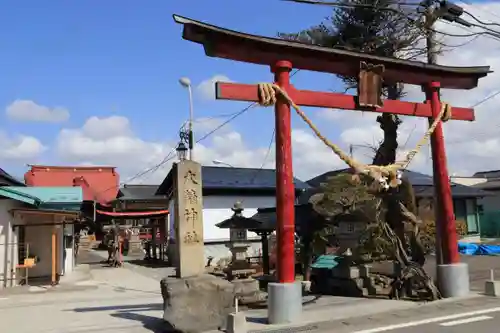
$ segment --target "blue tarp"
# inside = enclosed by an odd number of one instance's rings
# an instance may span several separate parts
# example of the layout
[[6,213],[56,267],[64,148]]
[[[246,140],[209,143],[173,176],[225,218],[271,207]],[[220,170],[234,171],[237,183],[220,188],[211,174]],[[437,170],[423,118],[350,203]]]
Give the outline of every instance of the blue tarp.
[[500,245],[477,244],[471,243],[460,243],[459,241],[458,245],[460,254],[471,255],[500,255]]
[[324,268],[331,269],[337,266],[339,263],[338,261],[339,257],[334,255],[328,254],[324,255],[320,255],[314,262],[311,266],[313,268]]

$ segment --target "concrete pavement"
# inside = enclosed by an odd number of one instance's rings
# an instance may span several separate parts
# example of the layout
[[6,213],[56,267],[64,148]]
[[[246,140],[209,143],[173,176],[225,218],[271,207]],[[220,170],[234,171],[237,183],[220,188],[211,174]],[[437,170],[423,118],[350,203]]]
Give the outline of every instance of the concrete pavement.
[[[353,332],[354,333],[369,333],[388,332],[390,331],[396,333],[419,333],[423,332],[430,333],[459,333],[482,332],[486,333],[498,331],[500,323],[500,308],[489,309],[495,312],[485,311],[480,311],[472,313],[468,313],[458,314],[455,316],[440,317],[425,321],[419,322],[412,322],[405,324],[382,327]],[[409,325],[416,325],[414,326],[407,326]]]
[[[26,333],[73,333],[97,331],[101,333],[121,332],[128,333],[162,332],[162,301],[159,285],[159,279],[171,273],[171,268],[162,268],[154,269],[126,263],[124,268],[103,268],[99,265],[90,265],[92,280],[77,282],[76,286],[96,286],[87,290],[77,290],[70,292],[50,292],[21,295],[0,296],[0,329],[7,332]],[[495,332],[500,325],[500,299],[474,295],[463,299],[445,300],[424,304],[372,299],[357,299],[338,297],[323,297],[304,307],[304,319],[293,328],[272,326],[263,324],[266,313],[265,309],[248,311],[249,331],[276,330],[322,332],[347,333],[364,333],[393,332],[399,333],[442,332],[467,333],[472,330],[479,332]],[[483,267],[492,262],[484,260]],[[489,267],[496,268],[497,263]]]
[[[95,332],[106,333],[111,332],[134,333],[153,332],[158,331],[162,324],[163,302],[158,281],[125,268],[104,268],[91,269],[91,280],[77,282],[72,290],[58,292],[54,290],[45,292],[5,295],[0,296],[0,331],[23,333],[60,333]],[[83,290],[78,289],[82,286],[94,286]]]
[[424,332],[429,333],[438,332],[443,333],[448,332],[458,333],[481,332],[496,332],[500,326],[500,299],[478,295],[461,299],[451,299],[420,305],[415,308],[397,311],[389,311],[379,314],[353,317],[342,320],[319,323],[315,325],[315,332],[356,333],[377,333],[381,332],[406,333],[417,333]]
[[[100,285],[98,290],[92,290],[84,293],[80,292],[53,294],[39,294],[0,299],[0,328],[6,332],[27,333],[75,333],[92,332],[109,333],[113,332],[132,333],[162,332],[162,300],[160,295],[153,295],[147,292],[127,290],[125,293],[107,285]],[[500,299],[477,296],[461,300],[447,300],[423,305],[407,306],[400,309],[393,307],[387,311],[374,310],[380,302],[361,300],[350,302],[338,300],[334,302],[328,299],[323,300],[310,309],[314,314],[313,322],[285,328],[289,332],[309,331],[315,333],[329,332],[340,333],[368,333],[391,332],[399,333],[442,332],[467,333],[474,329],[478,332],[495,332],[500,324]],[[264,330],[280,330],[285,327],[268,327]],[[256,331],[254,325],[250,330]]]

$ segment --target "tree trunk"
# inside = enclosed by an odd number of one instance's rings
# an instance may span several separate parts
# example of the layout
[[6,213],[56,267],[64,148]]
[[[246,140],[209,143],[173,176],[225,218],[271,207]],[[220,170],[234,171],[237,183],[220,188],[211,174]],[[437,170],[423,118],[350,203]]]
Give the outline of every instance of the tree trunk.
[[[396,155],[398,146],[397,137],[397,131],[399,126],[402,122],[397,115],[387,113],[383,113],[382,115],[377,117],[377,121],[380,125],[380,127],[383,131],[383,140],[378,148],[375,156],[373,162],[374,165],[388,165],[396,162]],[[387,88],[388,90],[388,99],[395,100],[399,98],[398,86],[394,85]]]
[[[409,249],[405,235],[405,219],[399,205],[400,201],[412,214],[417,215],[417,210],[415,196],[411,183],[404,177],[402,183],[397,189],[390,189],[391,193],[384,199],[384,203],[387,209],[386,220],[389,225],[401,241],[405,249]],[[397,137],[397,131],[399,126],[402,122],[397,115],[385,113],[377,117],[377,121],[384,133],[382,142],[377,151],[373,161],[373,165],[387,165],[395,163],[398,146]],[[424,252],[418,238],[417,233],[412,233],[410,239],[411,251],[413,259],[422,265],[425,261]],[[399,95],[398,87],[395,85],[388,87],[388,99],[398,99]]]

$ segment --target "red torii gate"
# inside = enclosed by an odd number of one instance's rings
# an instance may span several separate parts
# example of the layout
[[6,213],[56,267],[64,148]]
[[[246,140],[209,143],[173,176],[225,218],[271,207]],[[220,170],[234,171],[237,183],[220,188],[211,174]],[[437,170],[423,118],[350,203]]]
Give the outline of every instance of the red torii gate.
[[[439,114],[441,107],[439,88],[471,89],[476,87],[479,79],[486,76],[490,71],[489,66],[463,68],[433,65],[420,62],[381,57],[340,49],[335,49],[246,34],[222,28],[180,16],[174,15],[174,21],[184,25],[183,38],[203,45],[207,56],[270,66],[275,78],[274,82],[285,91],[297,105],[305,106],[389,113],[408,116],[426,117],[431,121]],[[401,82],[421,86],[426,93],[426,102],[416,103],[391,100],[384,100],[380,108],[360,106],[360,97],[345,94],[300,90],[295,89],[290,83],[290,72],[292,68],[358,77],[361,63],[383,67],[383,79],[385,83]],[[291,140],[290,105],[280,97],[275,105],[276,127],[277,208],[278,228],[278,277],[280,283],[290,283],[295,281],[294,264],[294,191],[292,165]],[[431,136],[434,180],[437,201],[438,233],[441,237],[442,264],[452,266],[460,263],[457,246],[455,224],[442,127],[440,122]],[[217,83],[216,95],[217,99],[257,102],[259,98],[258,85],[227,83]],[[451,119],[474,121],[474,109],[453,107]],[[459,291],[442,290],[444,296],[454,296]]]

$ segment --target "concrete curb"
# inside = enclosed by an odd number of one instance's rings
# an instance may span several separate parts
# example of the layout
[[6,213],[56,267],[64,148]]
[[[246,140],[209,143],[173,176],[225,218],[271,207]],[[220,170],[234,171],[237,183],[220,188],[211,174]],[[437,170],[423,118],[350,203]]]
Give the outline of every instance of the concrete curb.
[[490,270],[490,280],[485,281],[484,291],[484,295],[494,297],[499,297],[500,295],[500,281],[496,281],[494,275],[494,269]]

